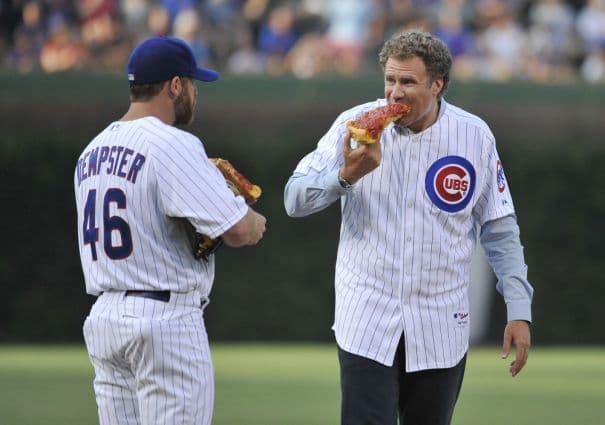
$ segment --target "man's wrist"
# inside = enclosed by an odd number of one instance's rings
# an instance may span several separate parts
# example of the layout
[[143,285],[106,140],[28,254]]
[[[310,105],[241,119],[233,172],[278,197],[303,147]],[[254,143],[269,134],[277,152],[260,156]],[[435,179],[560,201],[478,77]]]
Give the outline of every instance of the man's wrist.
[[338,174],[338,181],[341,187],[345,189],[347,189],[351,188],[353,184],[343,177],[342,176],[340,172]]

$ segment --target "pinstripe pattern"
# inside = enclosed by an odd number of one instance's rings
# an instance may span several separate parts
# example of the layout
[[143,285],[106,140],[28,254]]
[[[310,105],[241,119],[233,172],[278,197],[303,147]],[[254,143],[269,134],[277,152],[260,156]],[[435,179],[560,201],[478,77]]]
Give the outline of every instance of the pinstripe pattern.
[[[80,180],[77,170],[74,179],[78,218],[79,245],[87,292],[94,295],[103,291],[120,289],[161,290],[185,292],[200,288],[204,296],[208,296],[214,276],[214,257],[207,262],[196,261],[192,255],[187,224],[178,218],[186,218],[200,232],[213,238],[225,232],[242,218],[248,210],[243,198],[233,196],[220,173],[208,159],[202,144],[194,135],[164,124],[153,116],[138,120],[112,124],[95,138],[85,150],[80,160],[89,152],[101,147],[122,146],[144,156],[146,161],[138,173],[135,183],[105,171],[108,167],[104,163],[99,173]],[[128,258],[116,262],[103,254],[103,195],[108,188],[118,188],[125,193],[127,204],[126,209],[112,209],[111,214],[121,216],[128,224],[132,233],[133,251]],[[84,206],[90,189],[97,189],[96,212],[100,235],[97,245],[98,258],[93,262],[90,246],[84,243],[82,230]],[[120,244],[119,233],[114,231],[111,236],[116,246]]]
[[199,307],[199,293],[181,294],[180,300],[176,295],[168,304],[143,298],[127,297],[121,292],[106,292],[98,299],[84,325],[84,336],[95,371],[94,385],[101,425],[118,424],[211,424],[214,395],[213,370],[202,311]]
[[[222,175],[208,159],[202,144],[195,136],[167,125],[152,116],[132,121],[112,123],[85,148],[77,163],[74,181],[78,218],[78,236],[80,253],[87,293],[99,296],[84,324],[84,336],[95,373],[94,385],[101,424],[211,424],[214,396],[213,368],[200,303],[208,298],[214,278],[214,257],[205,262],[195,260],[192,253],[192,228],[213,238],[222,234],[240,220],[248,210],[243,198],[234,196],[228,188]],[[139,297],[125,297],[125,290],[172,291],[168,303]]]
[[[477,225],[515,213],[508,187],[500,193],[496,182],[498,156],[494,137],[486,124],[477,117],[443,101],[437,123],[417,134],[390,124],[381,137],[383,156],[381,165],[356,183],[352,189],[323,199],[317,196],[305,212],[295,211],[293,215],[303,215],[323,209],[340,195],[342,219],[335,275],[336,300],[334,330],[338,344],[344,350],[391,366],[401,334],[405,334],[406,370],[410,372],[427,369],[452,367],[460,361],[467,350],[469,337],[468,296],[471,257],[475,247]],[[476,183],[469,204],[458,212],[446,212],[432,201],[425,187],[425,178],[431,167],[439,159],[452,156],[464,158],[476,171]],[[336,172],[342,165],[342,140],[346,132],[345,123],[369,109],[387,104],[384,98],[352,108],[340,115],[314,151],[300,161],[293,176],[326,175]]]

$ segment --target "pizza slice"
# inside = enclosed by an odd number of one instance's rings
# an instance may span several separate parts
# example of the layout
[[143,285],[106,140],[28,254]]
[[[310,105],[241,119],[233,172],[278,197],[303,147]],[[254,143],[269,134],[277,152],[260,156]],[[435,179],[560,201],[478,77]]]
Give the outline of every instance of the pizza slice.
[[[209,158],[212,163],[217,167],[222,174],[228,186],[234,194],[243,196],[248,205],[255,203],[261,195],[262,191],[258,185],[253,184],[243,175],[227,160],[220,158]],[[194,230],[193,250],[193,254],[196,259],[203,259],[208,262],[209,256],[217,251],[223,244],[223,239],[220,237],[213,239]]]
[[257,185],[252,184],[249,180],[233,167],[233,166],[228,160],[220,158],[209,158],[221,172],[231,190],[237,195],[243,196],[249,206],[258,200],[257,199],[261,196],[262,192],[261,188]]
[[370,144],[374,143],[379,139],[382,132],[386,126],[390,123],[398,120],[402,117],[406,115],[411,111],[411,106],[398,103],[394,103],[372,109],[364,113],[356,119],[347,122],[347,126],[353,138],[358,142],[362,144]]

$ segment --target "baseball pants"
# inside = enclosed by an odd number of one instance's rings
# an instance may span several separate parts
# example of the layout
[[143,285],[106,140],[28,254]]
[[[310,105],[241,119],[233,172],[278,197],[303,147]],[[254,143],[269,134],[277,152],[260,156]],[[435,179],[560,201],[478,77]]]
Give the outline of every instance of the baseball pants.
[[86,345],[95,372],[94,385],[100,425],[170,425],[174,424],[209,425],[212,418],[214,398],[214,383],[213,368],[200,300],[199,293],[172,293],[168,302],[158,300],[129,296],[122,292],[104,292],[94,304],[83,328]]
[[435,369],[410,373],[405,373],[405,351],[402,337],[398,348],[393,366],[389,367],[369,359],[338,349],[340,368],[342,402],[341,409],[341,425],[419,425],[450,425],[454,409],[461,387],[465,368],[466,356],[454,367],[445,369]]

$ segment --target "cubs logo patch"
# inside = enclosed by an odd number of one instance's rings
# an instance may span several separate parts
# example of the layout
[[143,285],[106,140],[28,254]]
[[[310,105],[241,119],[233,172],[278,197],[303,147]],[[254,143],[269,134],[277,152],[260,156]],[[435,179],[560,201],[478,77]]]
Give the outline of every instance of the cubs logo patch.
[[459,156],[448,156],[439,159],[432,164],[427,172],[425,180],[425,188],[428,195],[432,202],[440,209],[451,213],[460,211],[466,207],[470,201],[474,191],[476,180],[475,170],[470,162],[464,158]]
[[498,191],[501,193],[505,191],[506,185],[506,181],[502,164],[500,160],[497,160],[497,168],[496,172],[497,182]]

